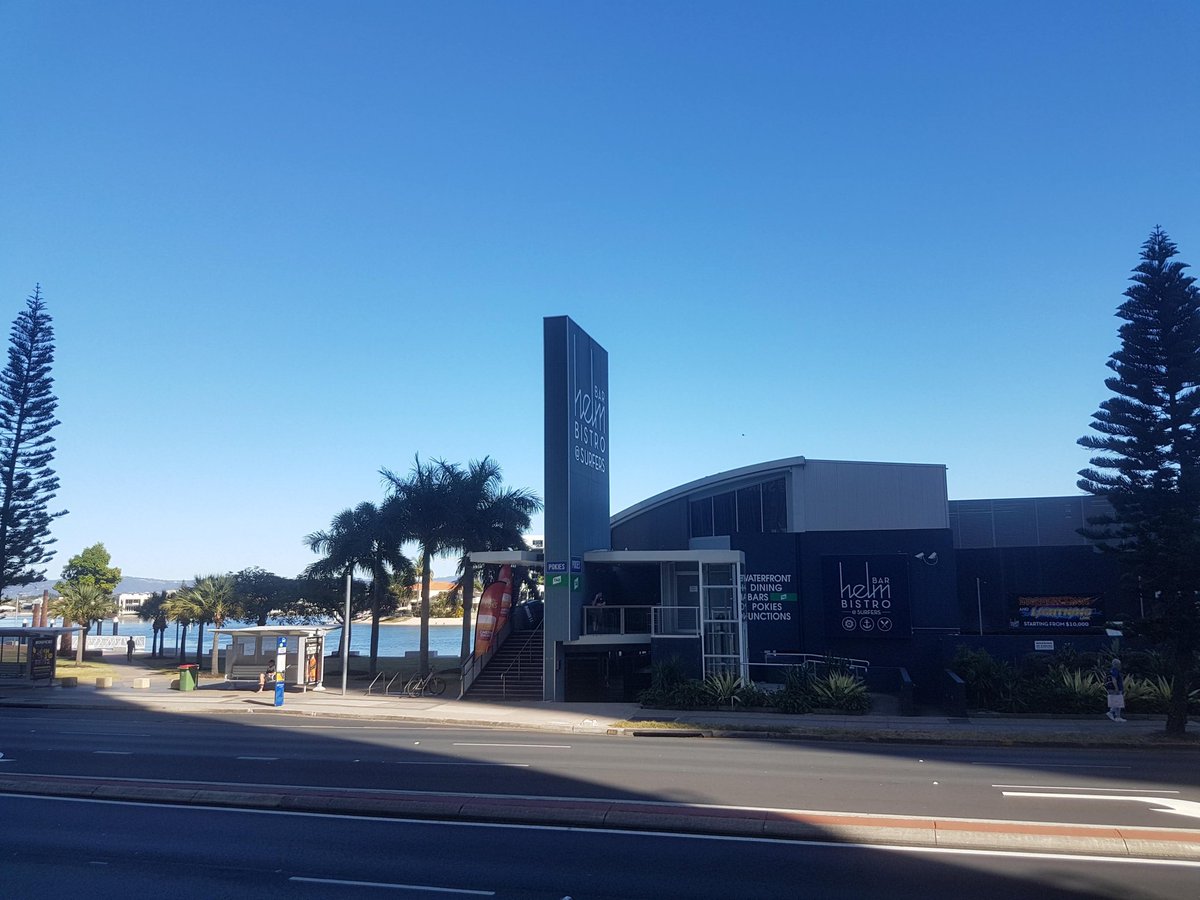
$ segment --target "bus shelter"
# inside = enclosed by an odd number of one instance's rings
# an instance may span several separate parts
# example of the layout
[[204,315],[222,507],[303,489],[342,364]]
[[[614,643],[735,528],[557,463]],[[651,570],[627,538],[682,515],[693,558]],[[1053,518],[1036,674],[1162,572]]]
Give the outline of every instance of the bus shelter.
[[49,685],[55,676],[56,668],[56,648],[61,635],[74,634],[81,630],[79,626],[56,627],[25,627],[3,626],[0,630],[0,678],[18,680],[33,683],[44,682]]
[[276,659],[280,640],[285,640],[285,667],[283,671],[285,684],[298,686],[302,689],[323,690],[325,636],[329,629],[315,626],[273,626],[269,625],[230,629],[213,629],[214,653],[219,635],[229,635],[231,642],[225,657],[223,674],[227,681],[247,681],[257,683],[259,674],[265,671],[269,662]]

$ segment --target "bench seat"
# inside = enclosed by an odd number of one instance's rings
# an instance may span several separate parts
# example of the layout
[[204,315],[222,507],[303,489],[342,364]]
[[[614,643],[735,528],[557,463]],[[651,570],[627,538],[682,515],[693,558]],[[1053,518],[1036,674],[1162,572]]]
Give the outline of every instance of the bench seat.
[[240,681],[258,683],[260,676],[265,670],[265,665],[251,664],[235,664],[231,668],[225,675],[225,681],[237,682]]

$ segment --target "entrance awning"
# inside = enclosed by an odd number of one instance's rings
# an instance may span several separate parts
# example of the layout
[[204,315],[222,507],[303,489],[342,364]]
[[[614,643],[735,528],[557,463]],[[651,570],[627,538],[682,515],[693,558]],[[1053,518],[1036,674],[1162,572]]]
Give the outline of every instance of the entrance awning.
[[508,551],[476,551],[468,553],[468,557],[471,563],[482,565],[507,565],[515,567],[538,568],[544,568],[544,553],[540,551],[522,551],[510,550]]

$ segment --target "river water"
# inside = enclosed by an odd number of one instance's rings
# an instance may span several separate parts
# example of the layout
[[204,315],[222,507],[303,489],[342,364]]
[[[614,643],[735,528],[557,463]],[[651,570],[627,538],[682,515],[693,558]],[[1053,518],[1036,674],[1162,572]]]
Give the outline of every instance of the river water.
[[[380,625],[379,656],[384,657],[402,657],[406,651],[419,651],[420,630],[418,626],[402,625]],[[458,657],[461,647],[461,624],[451,625],[429,625],[429,645],[431,651],[436,651],[440,657]],[[118,635],[123,638],[128,636],[145,637],[145,650],[149,651],[152,641],[152,624],[137,619],[118,623]],[[370,622],[359,622],[352,625],[350,651],[368,657],[370,648]],[[166,632],[165,639],[167,654],[172,655],[177,643],[177,631],[173,622]],[[339,631],[333,631],[326,635],[326,653],[333,654],[338,651]],[[195,654],[196,627],[189,627],[187,634],[187,652]],[[211,647],[210,626],[206,626],[203,644],[206,655]],[[101,633],[106,636],[112,635],[112,621],[105,621]],[[231,638],[222,635],[219,647],[227,647]],[[4,625],[16,625],[15,617],[3,620]],[[20,618],[25,624],[31,619],[27,615]],[[228,627],[246,627],[240,623]]]

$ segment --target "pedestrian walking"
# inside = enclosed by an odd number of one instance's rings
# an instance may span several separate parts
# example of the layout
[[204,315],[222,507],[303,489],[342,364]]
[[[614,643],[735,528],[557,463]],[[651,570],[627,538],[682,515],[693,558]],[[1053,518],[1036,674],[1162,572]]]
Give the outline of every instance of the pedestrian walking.
[[126,643],[127,655],[127,662],[132,662],[135,648],[135,642],[132,636],[128,638]]
[[1112,721],[1122,723],[1126,721],[1122,714],[1125,707],[1124,682],[1120,660],[1114,657],[1105,681],[1108,710],[1106,714]]

